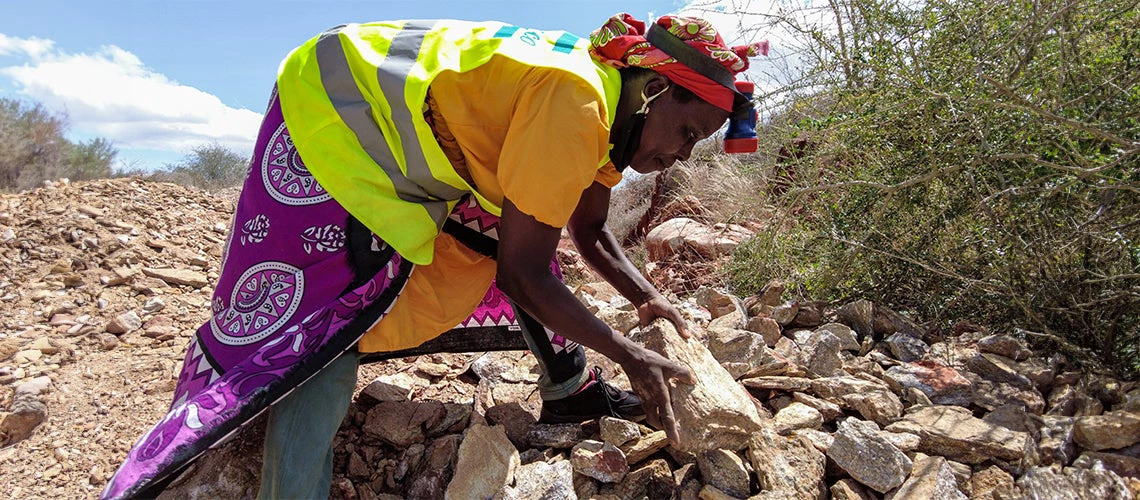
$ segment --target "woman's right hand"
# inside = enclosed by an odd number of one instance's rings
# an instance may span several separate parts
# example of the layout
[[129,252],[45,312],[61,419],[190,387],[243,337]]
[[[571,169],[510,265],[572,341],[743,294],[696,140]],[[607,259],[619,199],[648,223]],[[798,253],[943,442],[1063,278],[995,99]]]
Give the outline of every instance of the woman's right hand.
[[659,354],[631,342],[631,353],[621,365],[629,379],[633,390],[641,399],[648,423],[653,426],[665,431],[671,444],[676,447],[679,443],[679,437],[670,394],[670,380],[691,385],[697,381],[690,370],[680,363],[670,360]]

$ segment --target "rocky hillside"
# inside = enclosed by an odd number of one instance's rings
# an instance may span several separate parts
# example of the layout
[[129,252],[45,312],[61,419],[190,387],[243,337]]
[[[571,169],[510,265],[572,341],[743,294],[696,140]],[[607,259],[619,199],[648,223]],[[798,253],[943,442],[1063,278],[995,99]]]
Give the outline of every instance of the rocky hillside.
[[[576,286],[575,294],[609,324],[670,357],[684,360],[698,374],[699,384],[673,389],[682,442],[670,447],[662,432],[616,418],[569,425],[539,425],[536,362],[527,352],[439,354],[362,366],[357,395],[337,436],[332,495],[337,498],[524,498],[1045,498],[1132,499],[1140,495],[1140,390],[1135,383],[1080,371],[1062,355],[1031,351],[1014,332],[995,332],[964,322],[940,331],[867,300],[831,305],[789,299],[775,280],[759,296],[743,298],[692,285],[749,231],[742,227],[707,228],[693,221],[671,220],[650,233],[650,277],[680,294],[677,301],[696,327],[697,339],[685,341],[665,322],[637,329],[636,313],[604,283]],[[12,498],[95,497],[136,439],[166,411],[189,334],[207,318],[211,279],[215,279],[233,200],[174,185],[119,179],[84,183],[56,183],[32,192],[0,196],[0,322],[0,489]],[[166,497],[244,498],[257,492],[262,423],[256,423],[204,458],[168,490]],[[608,379],[626,384],[619,367],[591,354]],[[564,251],[570,273],[588,273]]]

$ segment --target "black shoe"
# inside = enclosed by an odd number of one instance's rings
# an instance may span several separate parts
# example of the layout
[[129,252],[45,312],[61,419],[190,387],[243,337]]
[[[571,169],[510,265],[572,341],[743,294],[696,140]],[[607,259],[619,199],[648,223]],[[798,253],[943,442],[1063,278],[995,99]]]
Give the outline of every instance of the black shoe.
[[603,380],[600,367],[595,367],[590,378],[577,393],[561,399],[543,401],[539,422],[548,424],[567,423],[576,423],[606,416],[615,417],[633,421],[643,419],[645,415],[640,398],[635,394],[610,385]]

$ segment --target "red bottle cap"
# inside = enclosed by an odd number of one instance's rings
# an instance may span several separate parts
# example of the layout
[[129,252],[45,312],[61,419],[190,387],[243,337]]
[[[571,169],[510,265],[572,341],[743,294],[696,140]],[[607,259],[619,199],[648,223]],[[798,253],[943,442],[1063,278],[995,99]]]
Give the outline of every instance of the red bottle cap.
[[727,139],[724,142],[724,153],[752,153],[758,151],[758,138],[754,137],[749,138]]

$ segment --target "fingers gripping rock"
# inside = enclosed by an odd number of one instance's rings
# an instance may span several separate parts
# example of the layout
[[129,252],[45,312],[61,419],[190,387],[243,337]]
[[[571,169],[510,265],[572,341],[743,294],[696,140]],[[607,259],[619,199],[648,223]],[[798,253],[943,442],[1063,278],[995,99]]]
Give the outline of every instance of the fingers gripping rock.
[[636,332],[631,338],[653,351],[688,368],[696,378],[694,384],[676,383],[668,390],[678,430],[678,445],[681,450],[694,453],[718,449],[738,450],[747,446],[749,436],[761,427],[762,419],[751,396],[717,361],[698,340],[681,338],[673,324],[662,318]]

